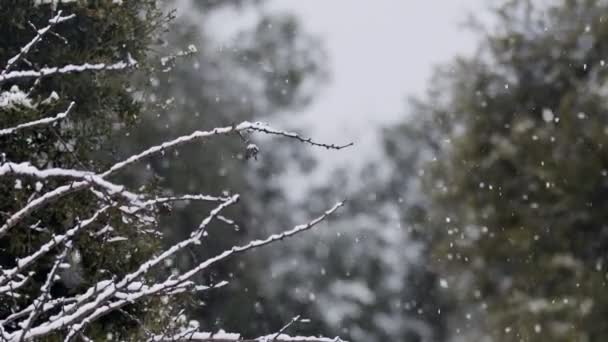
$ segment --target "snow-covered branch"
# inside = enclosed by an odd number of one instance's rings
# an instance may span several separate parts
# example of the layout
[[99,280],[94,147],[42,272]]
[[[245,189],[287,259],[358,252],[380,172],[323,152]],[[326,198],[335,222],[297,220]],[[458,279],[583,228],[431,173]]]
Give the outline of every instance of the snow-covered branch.
[[322,215],[311,221],[309,223],[297,226],[291,229],[278,234],[274,234],[262,240],[254,240],[245,245],[239,246],[235,246],[217,255],[206,260],[194,268],[176,278],[184,281],[190,278],[195,274],[209,267],[214,264],[223,260],[235,254],[241,253],[249,250],[267,245],[290,237],[310,229],[319,223],[323,221],[337,210],[344,205],[344,202],[339,202]]
[[[10,281],[17,275],[24,272],[27,269],[39,259],[53,250],[53,249],[61,244],[69,243],[72,239],[81,229],[85,228],[93,223],[105,212],[110,208],[107,205],[98,210],[88,219],[80,222],[64,234],[56,236],[52,236],[49,241],[42,245],[33,253],[25,257],[16,260],[16,266],[10,269],[0,269],[1,273],[0,278],[0,287]],[[0,296],[3,292],[0,288]]]
[[[1,212],[0,242],[10,241],[24,232],[35,235],[31,248],[17,255],[2,257],[12,259],[0,264],[0,341],[18,342],[44,339],[51,335],[60,336],[66,341],[78,338],[84,339],[90,325],[106,315],[153,297],[173,296],[186,291],[197,292],[221,288],[226,282],[213,285],[195,284],[196,275],[232,256],[280,241],[311,229],[337,211],[344,203],[340,202],[309,222],[259,240],[233,246],[177,275],[167,276],[157,272],[159,268],[191,247],[201,244],[211,223],[217,221],[236,226],[235,221],[225,216],[224,210],[238,202],[238,194],[216,196],[200,193],[165,196],[158,196],[130,191],[113,176],[139,162],[173,148],[222,135],[233,135],[236,140],[249,133],[277,135],[314,146],[339,150],[353,144],[337,145],[317,142],[293,132],[280,130],[259,122],[245,122],[206,130],[196,130],[189,134],[163,141],[100,170],[79,168],[62,167],[60,162],[39,163],[35,149],[17,154],[2,153],[0,161],[0,181],[5,181],[3,189],[15,192],[15,198],[26,198],[10,212]],[[93,244],[119,243],[128,239],[122,236],[108,236],[114,233],[113,220],[121,220],[131,232],[152,231],[159,234],[156,217],[160,208],[176,201],[205,201],[215,205],[192,231],[190,236],[150,256],[118,274],[104,274],[102,280],[83,284],[64,297],[54,296],[50,288],[78,262],[78,250],[88,246],[78,245],[81,238]],[[95,64],[84,61],[78,65],[12,70],[30,64],[25,57],[57,25],[75,17],[58,12],[43,29],[36,30],[35,36],[7,61],[4,69],[0,74],[0,84],[12,91],[0,93],[0,109],[18,110],[26,103],[28,111],[42,111],[45,106],[38,106],[36,101],[17,87],[40,83],[42,78],[53,75],[69,79],[69,74],[112,70],[117,71],[135,67],[138,63],[128,56],[127,61]],[[245,340],[238,334],[201,332],[184,327],[162,335],[145,330],[151,341],[188,341],[327,342],[340,340],[317,337],[290,337],[284,333],[294,320],[275,334]],[[26,139],[44,134],[44,128],[66,118],[78,104],[72,101],[63,113],[54,114],[39,112],[40,119],[23,123],[11,123],[9,128],[0,129],[0,139]],[[65,212],[57,219],[46,221],[40,226],[42,212],[54,210],[56,205],[69,211],[61,202],[65,197],[83,190],[89,194],[78,198],[87,206],[83,212]],[[37,183],[35,190],[12,185],[17,179],[20,184],[22,178]],[[33,130],[31,135],[14,134],[23,129]],[[260,151],[246,139],[248,150]],[[53,188],[43,191],[43,183],[52,184]],[[43,94],[56,99],[57,93]]]
[[67,117],[70,112],[74,106],[75,102],[72,102],[65,111],[58,114],[53,117],[50,117],[37,120],[21,124],[11,128],[0,129],[0,136],[5,135],[12,134],[22,129],[27,128],[33,127],[41,125],[46,125],[51,124]]
[[49,20],[49,25],[37,31],[37,35],[28,43],[22,47],[19,53],[13,57],[9,59],[4,70],[0,74],[1,75],[6,75],[9,70],[20,60],[25,57],[36,44],[40,42],[47,33],[56,25],[65,21],[75,18],[76,15],[62,16],[62,11],[58,11],[55,17]]
[[352,142],[341,145],[320,143],[314,141],[310,138],[303,137],[297,133],[275,129],[265,124],[260,122],[250,123],[251,126],[247,128],[247,129],[273,135],[277,135],[295,139],[300,141],[314,146],[321,147],[328,149],[333,149],[338,150],[346,148],[355,145]]
[[330,149],[342,149],[353,145],[352,143],[341,145],[332,145],[315,142],[310,138],[304,138],[295,133],[276,129],[260,122],[254,122],[244,121],[236,125],[215,128],[207,131],[195,131],[190,134],[182,136],[158,145],[153,146],[114,165],[100,176],[105,177],[141,160],[169,149],[198,140],[206,139],[213,136],[250,131],[257,131],[269,134],[278,135],[294,139],[317,146],[324,147]]
[[[311,144],[315,146],[320,146],[329,149],[342,149],[353,145],[352,143],[341,145],[334,145],[318,143],[309,138],[304,138],[295,133],[276,129],[259,122],[252,123],[252,122],[245,121],[237,125],[216,128],[206,131],[197,131],[151,147],[137,154],[131,156],[122,161],[115,164],[105,171],[95,176],[101,179],[109,176],[131,165],[149,157],[178,146],[214,136],[249,131],[257,131],[265,133],[287,137]],[[59,187],[54,190],[49,192],[33,201],[10,217],[0,228],[0,237],[24,218],[35,210],[56,200],[70,193],[84,189],[93,185],[92,182],[84,181],[80,181]]]
[[12,71],[0,76],[0,83],[15,79],[32,78],[37,78],[46,77],[58,74],[64,74],[77,73],[101,71],[118,71],[132,68],[137,66],[137,61],[131,59],[110,64],[102,63],[95,63],[93,64],[87,63],[76,65],[67,65],[59,67],[50,67],[42,68],[39,70],[24,70]]
[[115,184],[104,179],[90,172],[77,170],[56,168],[51,168],[43,170],[40,170],[26,162],[22,163],[14,163],[8,162],[0,165],[0,176],[13,174],[18,175],[30,176],[40,180],[53,177],[58,177],[69,178],[77,180],[81,180],[89,183],[93,186],[98,186],[104,189],[111,195],[119,194],[123,196],[134,204],[138,205],[142,205],[140,200],[143,196],[135,194],[126,190],[124,186]]
[[339,337],[333,338],[309,336],[291,336],[286,334],[261,336],[256,338],[251,339],[243,338],[240,334],[221,332],[214,333],[206,332],[186,332],[167,337],[161,337],[150,340],[156,342],[184,342],[188,341],[197,342],[275,342],[344,342]]
[[64,261],[73,246],[71,242],[66,244],[66,245],[62,253],[58,255],[51,269],[48,273],[45,281],[41,287],[39,292],[39,296],[32,301],[33,310],[31,310],[29,315],[25,321],[21,325],[22,329],[20,330],[20,334],[18,338],[19,342],[23,341],[26,334],[39,314],[41,314],[44,308],[44,305],[51,297],[50,293],[52,284],[56,281],[55,277],[60,266]]
[[222,330],[214,333],[208,332],[200,332],[193,329],[185,329],[179,333],[168,336],[164,335],[158,336],[154,336],[147,341],[150,342],[184,342],[188,341],[195,342],[346,342],[338,337],[332,338],[312,336],[292,336],[284,333],[287,329],[300,320],[300,316],[296,316],[276,333],[249,339],[244,337],[237,333],[228,333]]

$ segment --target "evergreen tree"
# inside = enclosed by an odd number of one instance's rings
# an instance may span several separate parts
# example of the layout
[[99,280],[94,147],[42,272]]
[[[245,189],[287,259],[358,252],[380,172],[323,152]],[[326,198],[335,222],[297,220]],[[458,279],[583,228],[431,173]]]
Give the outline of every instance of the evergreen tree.
[[[604,59],[607,53],[608,7],[605,1],[575,0],[545,2],[510,0],[493,10],[497,28],[485,32],[482,46],[476,57],[458,59],[437,72],[425,99],[412,101],[412,118],[387,132],[387,151],[397,165],[407,164],[421,175],[423,196],[404,213],[405,224],[418,227],[420,236],[429,243],[428,259],[440,278],[436,285],[457,305],[450,317],[450,334],[454,340],[477,341],[602,341],[608,334],[606,326],[602,322],[608,309],[608,296],[606,290],[605,252],[608,243],[605,212],[608,166],[605,150],[607,141],[606,93],[607,71]],[[393,179],[405,179],[398,170]]]
[[[0,86],[8,106],[0,107],[0,127],[11,127],[59,112],[70,112],[65,120],[54,126],[48,126],[36,133],[28,129],[0,137],[0,150],[3,160],[17,163],[28,162],[39,169],[52,168],[101,170],[110,166],[109,144],[112,132],[129,123],[140,114],[140,106],[133,101],[129,89],[132,67],[121,68],[126,72],[106,71],[69,74],[60,73],[38,78],[19,78],[15,81],[2,80]],[[119,6],[109,1],[37,4],[40,1],[14,1],[2,0],[0,4],[0,61],[4,62],[2,76],[18,70],[40,70],[47,67],[103,63],[107,66],[139,60],[139,69],[144,73],[146,56],[164,18],[158,10],[154,1],[146,0],[129,1]],[[131,245],[117,244],[94,244],[87,234],[78,235],[66,260],[72,266],[70,271],[57,272],[60,279],[51,290],[53,297],[67,296],[90,286],[112,274],[120,276],[150,256],[158,242],[155,237],[136,234],[130,223],[121,223],[119,213],[108,211],[104,220],[113,226],[117,235],[131,237]],[[16,259],[28,256],[52,236],[62,234],[95,212],[95,195],[85,192],[77,192],[36,211],[10,229],[10,233],[0,238],[0,267],[6,270],[16,266]],[[0,211],[3,223],[13,214],[44,193],[64,183],[50,178],[44,181],[20,176],[10,176],[0,179]],[[25,291],[32,297],[40,287],[60,250],[46,255],[29,270],[34,274]],[[108,316],[97,324],[92,326],[90,330],[112,330],[117,337],[123,336],[137,324],[122,314]],[[40,40],[11,64],[11,59],[47,25],[53,26]],[[5,317],[9,310],[16,310],[21,304],[18,298],[14,304],[8,297],[0,295],[0,316]],[[72,19],[55,24],[49,23],[57,14],[62,9],[65,16],[74,15]],[[148,315],[142,311],[142,307],[134,306],[127,310],[143,319]],[[30,99],[10,104],[11,99],[26,98]],[[100,221],[94,225],[99,229],[104,226]],[[31,299],[24,295],[24,303]]]

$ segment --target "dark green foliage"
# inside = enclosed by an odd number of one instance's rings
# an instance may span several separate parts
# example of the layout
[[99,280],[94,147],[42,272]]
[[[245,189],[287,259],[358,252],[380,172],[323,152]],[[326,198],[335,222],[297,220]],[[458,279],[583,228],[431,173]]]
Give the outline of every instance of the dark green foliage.
[[[118,72],[105,71],[44,77],[36,84],[33,79],[21,79],[16,84],[7,82],[0,84],[1,91],[8,91],[16,86],[23,91],[30,92],[34,103],[44,101],[55,91],[60,97],[48,104],[0,109],[0,128],[11,127],[32,120],[55,115],[66,110],[70,101],[76,104],[67,119],[58,124],[35,129],[25,129],[16,134],[0,137],[0,152],[8,162],[29,162],[41,169],[52,167],[102,172],[117,158],[110,153],[113,142],[110,137],[140,114],[142,106],[134,101],[129,88],[132,84],[132,69]],[[26,57],[14,66],[11,70],[28,70],[72,64],[97,63],[111,64],[133,58],[139,62],[139,72],[146,73],[149,50],[166,19],[151,0],[134,0],[118,5],[108,1],[79,1],[58,6],[64,15],[75,14],[75,18],[58,25]],[[157,236],[144,234],[134,228],[144,226],[139,222],[123,222],[121,213],[109,211],[98,222],[76,237],[74,248],[81,256],[81,281],[72,287],[60,280],[52,289],[53,296],[69,295],[111,275],[121,276],[132,270],[158,250],[159,242]],[[83,191],[73,193],[40,209],[11,229],[8,235],[0,239],[0,267],[13,267],[16,259],[30,254],[50,238],[51,234],[60,234],[93,214],[98,200],[90,192]],[[0,5],[0,60],[3,65],[37,34],[29,23],[39,29],[45,27],[56,12],[52,5],[35,5],[33,1],[13,1],[1,0]],[[35,179],[2,177],[0,183],[0,214],[3,222],[12,214],[43,193],[63,184],[67,180],[49,179],[37,185]],[[106,317],[91,327],[91,331],[104,331],[103,326],[112,326],[115,336],[124,336],[138,325],[117,312]],[[32,269],[37,275],[28,285],[29,293],[37,293],[51,264],[60,250],[50,253]],[[115,228],[115,233],[129,238],[129,244],[101,243],[90,235],[107,224]],[[126,308],[143,317],[145,304]],[[33,223],[46,231],[35,231],[29,228]],[[10,308],[0,305],[0,315]],[[0,298],[0,302],[6,302],[8,298]]]

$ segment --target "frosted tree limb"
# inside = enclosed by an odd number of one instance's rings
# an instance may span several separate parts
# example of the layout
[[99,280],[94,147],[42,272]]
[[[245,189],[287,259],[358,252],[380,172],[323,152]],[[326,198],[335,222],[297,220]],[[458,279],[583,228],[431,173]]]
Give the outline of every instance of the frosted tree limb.
[[[170,276],[153,275],[151,271],[182,253],[185,249],[202,243],[208,226],[216,220],[238,228],[235,221],[221,215],[224,210],[238,201],[239,195],[214,196],[203,194],[190,194],[155,197],[128,191],[125,185],[108,180],[111,176],[147,158],[160,154],[169,149],[217,136],[235,134],[243,138],[243,133],[259,133],[281,136],[319,147],[338,150],[351,146],[319,143],[293,132],[280,130],[260,122],[244,122],[207,131],[199,130],[155,145],[114,164],[104,170],[81,170],[57,167],[38,169],[33,161],[40,157],[32,150],[31,157],[16,163],[7,161],[3,153],[0,159],[0,179],[4,178],[9,192],[16,175],[39,181],[55,177],[65,183],[45,192],[41,192],[43,185],[37,181],[35,192],[21,193],[14,197],[25,204],[14,213],[1,213],[8,217],[0,227],[0,240],[13,242],[10,229],[25,221],[30,229],[27,233],[37,234],[31,250],[12,256],[0,271],[0,342],[21,342],[45,339],[52,335],[68,342],[74,339],[91,340],[86,335],[89,325],[106,315],[149,298],[163,296],[169,297],[187,291],[193,293],[226,286],[226,281],[210,286],[198,285],[193,280],[195,275],[234,255],[277,242],[311,229],[341,207],[343,203],[338,203],[318,217],[303,225],[240,246],[236,245],[180,274]],[[137,232],[157,232],[158,216],[167,202],[194,201],[216,202],[214,207],[188,237],[124,270],[121,276],[112,273],[94,284],[71,289],[70,296],[54,298],[51,289],[71,249],[86,246],[75,246],[78,234],[93,226],[98,231],[89,231],[85,241],[101,244],[126,240],[121,230],[112,228],[116,219],[122,222],[121,228]],[[33,70],[33,63],[26,57],[50,34],[68,42],[52,30],[57,24],[73,19],[75,15],[63,16],[59,11],[43,29],[35,29],[36,35],[7,61],[5,68],[0,73],[0,86],[11,91],[0,92],[0,108],[18,110],[24,107],[35,110],[37,106],[29,96],[44,77],[90,72],[119,71],[137,67],[138,63],[128,53],[125,61],[105,64],[82,61],[70,65],[45,67],[39,70]],[[135,317],[130,317],[136,320],[151,341],[190,341],[309,342],[334,342],[340,340],[320,337],[288,336],[284,332],[300,318],[295,318],[276,333],[252,339],[244,339],[238,334],[201,332],[183,327],[175,320],[162,336],[148,329]],[[75,211],[65,215],[68,226],[64,227],[63,219],[59,223],[31,215],[35,211],[58,201],[65,196],[81,190],[91,191],[95,197],[85,196],[88,219],[80,221],[76,216],[82,213]],[[0,138],[29,128],[41,129],[67,117],[76,105],[73,101],[63,113],[1,129]],[[172,64],[178,57],[197,52],[193,46],[188,52],[175,55],[161,61],[162,65]],[[33,83],[28,93],[20,91],[17,83]],[[36,103],[44,105],[60,97],[53,91],[47,99]],[[253,143],[246,147],[251,158],[260,150]],[[32,70],[15,70],[20,66],[31,66]],[[112,231],[121,234],[107,239]],[[19,183],[15,183],[16,190],[23,188]],[[56,165],[53,159],[48,165]]]
[[0,74],[0,76],[5,75],[20,59],[24,58],[35,45],[40,42],[47,33],[56,25],[65,21],[75,18],[74,14],[67,16],[62,16],[62,11],[58,11],[56,16],[49,20],[49,25],[37,31],[36,36],[29,42],[21,48],[19,53],[13,57],[9,59],[5,68]]
[[70,241],[81,229],[85,228],[93,223],[105,212],[111,207],[105,206],[98,210],[89,218],[80,222],[64,234],[52,237],[48,242],[41,246],[33,253],[16,261],[17,265],[13,268],[5,270],[0,269],[0,294],[3,294],[2,286],[19,274],[23,272],[37,261],[41,257],[45,255],[59,245]]
[[[28,306],[20,311],[15,313],[13,313],[4,319],[0,321],[0,329],[3,326],[20,319],[30,314],[34,310],[36,309],[33,303]],[[65,305],[70,303],[76,299],[72,298],[64,298],[62,297],[50,300],[49,300],[44,304],[40,310],[44,313],[56,307]]]
[[219,220],[230,226],[232,226],[234,229],[239,230],[240,228],[240,226],[233,220],[221,215],[218,215],[217,218]]
[[[163,282],[143,287],[140,291],[131,293],[124,299],[108,303],[107,300],[114,298],[117,290],[123,288],[145,272],[151,267],[175,253],[177,248],[182,249],[176,245],[163,253],[166,256],[160,256],[142,265],[137,271],[126,276],[119,283],[109,282],[94,300],[85,303],[74,310],[69,310],[69,314],[59,316],[46,324],[31,329],[26,336],[30,338],[36,338],[52,332],[65,326],[71,326],[70,331],[66,337],[66,341],[78,335],[86,325],[102,316],[127,304],[136,302],[142,298],[163,293],[185,283],[197,273],[220,261],[224,260],[232,255],[269,244],[295,235],[310,229],[325,219],[343,205],[343,202],[339,202],[320,216],[306,224],[297,226],[292,229],[279,234],[274,234],[263,240],[255,240],[244,246],[236,246],[206,261],[189,271],[179,276],[170,278]],[[200,236],[205,226],[204,221],[194,233],[193,231],[192,237]],[[215,216],[220,212],[217,207]]]
[[339,202],[323,214],[306,224],[299,225],[290,230],[288,230],[278,234],[274,234],[262,240],[254,240],[245,245],[239,246],[235,246],[215,256],[208,259],[189,271],[177,277],[176,279],[184,281],[191,278],[195,274],[209,267],[214,264],[227,258],[235,254],[242,253],[249,250],[267,245],[272,243],[295,235],[311,229],[319,223],[323,221],[337,210],[344,205],[344,202]]
[[21,124],[11,128],[0,129],[0,136],[11,134],[15,133],[15,132],[25,128],[35,127],[35,126],[51,124],[67,117],[75,104],[74,102],[71,102],[66,111],[60,113],[53,117],[50,117],[37,120]]
[[355,145],[351,142],[346,144],[340,145],[319,143],[312,140],[312,138],[307,138],[303,137],[296,133],[287,131],[279,130],[273,128],[263,123],[260,122],[248,123],[252,126],[247,129],[273,135],[277,135],[295,139],[300,141],[314,146],[321,147],[328,149],[340,150]]
[[6,285],[0,286],[0,294],[5,295],[5,294],[9,296],[10,297],[16,298],[20,298],[21,297],[16,291],[26,284],[30,279],[33,274],[28,274],[28,276],[22,276],[20,280],[12,281],[8,282]]
[[51,191],[47,192],[41,196],[33,200],[21,209],[10,216],[0,228],[0,238],[6,235],[8,231],[22,220],[29,216],[33,211],[62,197],[68,194],[85,188],[92,183],[81,181],[58,187]]
[[271,342],[272,342],[276,341],[278,337],[282,335],[285,331],[300,319],[300,317],[299,315],[295,317],[278,331],[273,337],[270,341]]
[[46,302],[51,298],[50,293],[51,287],[55,280],[55,276],[60,266],[64,261],[72,247],[72,243],[66,243],[66,246],[63,252],[57,256],[55,261],[51,269],[47,275],[46,281],[44,283],[40,288],[39,295],[32,303],[34,309],[30,313],[28,317],[21,326],[22,328],[20,336],[19,336],[17,341],[22,342],[27,332],[30,328],[34,321],[42,311]]
[[[108,313],[133,303],[140,298],[142,293],[146,296],[159,293],[156,287],[155,289],[142,292],[137,292],[136,295],[119,293],[119,297],[124,298],[97,307],[93,307],[94,311],[90,316],[84,318],[79,325],[72,324],[68,318],[73,318],[73,314],[65,316],[59,315],[33,328],[26,334],[25,339],[30,340],[42,337],[71,326],[70,332],[63,341],[68,341],[79,334],[79,329],[74,327],[83,327],[89,324],[94,320]],[[195,290],[202,291],[223,286],[227,283],[223,282],[215,286],[207,287],[199,287]],[[19,330],[8,335],[7,342],[18,341],[14,339],[20,332]],[[142,288],[148,288],[143,285]],[[105,288],[109,287],[106,284]]]
[[[217,135],[224,135],[232,133],[250,130],[258,131],[270,134],[279,135],[299,140],[317,146],[324,147],[330,149],[341,149],[352,145],[353,143],[339,146],[329,145],[315,142],[308,138],[303,138],[295,133],[284,131],[274,129],[262,123],[253,123],[245,121],[237,125],[222,127],[207,131],[196,131],[188,135],[181,136],[177,138],[149,148],[120,162],[116,163],[104,172],[97,175],[103,179],[141,160],[169,149],[197,140],[206,138]],[[33,201],[15,213],[0,227],[0,239],[11,228],[34,211],[39,208],[70,193],[84,189],[92,184],[85,181],[80,181],[59,187],[52,191],[47,193]]]
[[240,334],[234,333],[229,333],[221,331],[216,333],[204,332],[186,332],[167,337],[159,337],[149,340],[156,342],[184,342],[188,341],[195,342],[269,342],[273,341],[280,342],[346,342],[338,337],[334,338],[307,336],[293,336],[282,334],[276,336],[276,339],[272,340],[276,335],[261,336],[256,338],[250,339],[243,338]]
[[122,61],[111,64],[101,63],[91,64],[87,63],[78,65],[67,65],[59,67],[48,67],[37,70],[26,70],[12,71],[0,76],[0,83],[15,79],[32,78],[39,78],[46,77],[58,74],[65,74],[89,72],[102,71],[118,71],[136,67],[138,63],[134,60],[131,59],[126,62]]
[[169,202],[188,201],[196,201],[219,202],[224,202],[230,199],[230,197],[223,197],[215,196],[200,194],[190,194],[186,195],[171,196],[163,197],[159,197],[149,200],[142,202],[143,205],[147,206],[156,204],[160,204]]
[[[263,240],[256,240],[252,241],[246,245],[233,247],[214,257],[207,260],[191,270],[179,276],[172,279],[168,279],[164,282],[151,286],[145,291],[132,294],[129,299],[132,303],[142,297],[152,295],[171,288],[189,280],[197,273],[220,261],[221,261],[235,254],[240,253],[278,241],[295,235],[302,232],[309,230],[324,220],[345,204],[343,202],[339,202],[320,216],[305,224],[297,226],[292,229],[279,234],[274,234]],[[98,309],[86,318],[82,320],[85,324],[108,312],[111,308],[115,309],[118,304],[105,306],[100,309]],[[119,283],[115,286],[118,288],[126,281],[130,279],[135,279],[136,275],[152,266],[141,265],[143,266],[135,273],[127,276]],[[82,323],[73,325],[69,335],[67,336],[73,336],[80,331]],[[193,237],[200,235],[206,225],[204,220],[200,227],[192,235]],[[158,256],[156,263],[167,258]],[[100,296],[95,302],[101,302],[104,296]],[[95,307],[101,306],[88,303],[86,304]],[[171,248],[178,248],[178,244]],[[164,253],[162,254],[169,254],[169,250]],[[218,207],[215,214],[219,213]],[[147,263],[152,265],[153,261]],[[235,196],[235,200],[239,198]]]
[[206,269],[212,265],[225,259],[235,254],[241,253],[246,251],[273,243],[295,235],[311,229],[319,223],[323,221],[337,210],[344,205],[344,202],[339,202],[318,217],[305,224],[296,226],[290,230],[285,231],[279,234],[272,235],[262,240],[255,240],[243,246],[235,246],[230,249],[225,251],[214,257],[208,259],[194,268],[176,277],[170,278],[163,282],[150,287],[145,293],[138,294],[134,294],[137,298],[159,292],[178,285],[189,280],[196,274]]
[[[152,268],[185,248],[193,244],[200,244],[206,228],[213,218],[217,216],[222,210],[238,201],[240,196],[236,195],[231,197],[228,201],[222,203],[210,212],[210,213],[201,223],[198,228],[193,231],[188,239],[182,241],[169,248],[159,255],[144,263],[134,272],[127,275],[120,281],[102,293],[93,301],[84,305],[72,315],[77,316],[82,315],[98,307],[103,303],[111,298],[118,291],[124,288],[145,274]],[[66,338],[67,339],[76,335],[89,321],[85,318],[82,323],[73,325]],[[140,297],[130,298],[132,300]],[[149,290],[141,293],[149,292]]]
[[44,179],[54,177],[65,177],[84,181],[100,187],[106,190],[109,195],[119,194],[129,200],[133,204],[142,206],[144,204],[140,202],[143,196],[127,191],[123,185],[118,185],[114,183],[110,182],[95,174],[90,172],[71,169],[52,168],[41,170],[26,162],[22,163],[16,163],[8,162],[6,163],[0,164],[0,176],[11,174],[30,176],[39,179]]
[[117,163],[100,175],[105,177],[143,159],[169,149],[197,140],[199,140],[218,135],[223,135],[251,130],[295,139],[315,146],[324,147],[330,149],[341,149],[352,145],[352,143],[344,145],[333,145],[318,143],[309,138],[304,138],[295,133],[286,131],[278,130],[258,122],[255,123],[244,121],[237,125],[220,127],[207,131],[196,131],[191,133],[149,148],[118,163]]

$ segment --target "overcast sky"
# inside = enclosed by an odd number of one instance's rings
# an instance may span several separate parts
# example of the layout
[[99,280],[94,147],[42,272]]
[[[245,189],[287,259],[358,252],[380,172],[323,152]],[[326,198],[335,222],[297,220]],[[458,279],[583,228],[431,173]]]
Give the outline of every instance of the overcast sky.
[[[327,183],[327,171],[336,166],[352,166],[354,176],[358,167],[382,155],[378,138],[379,128],[398,121],[407,115],[406,101],[408,96],[423,94],[428,85],[434,66],[448,62],[458,55],[473,54],[477,44],[477,37],[462,26],[469,14],[484,14],[488,4],[487,0],[269,0],[270,11],[289,12],[298,15],[305,30],[317,35],[323,40],[329,59],[330,80],[328,85],[319,91],[313,104],[297,115],[286,115],[278,117],[289,118],[289,125],[302,129],[316,140],[332,143],[355,142],[355,147],[338,152],[315,149],[312,154],[320,159],[322,165],[306,179],[298,179],[304,184],[314,184]],[[227,39],[239,29],[238,21],[247,22],[247,16],[235,17],[227,12],[228,16],[216,15],[210,27],[218,40]],[[298,177],[289,174],[286,178],[292,188]],[[188,14],[187,10],[182,7],[182,14]]]
[[377,147],[374,128],[402,118],[406,112],[405,100],[408,95],[421,94],[425,90],[434,65],[448,61],[457,54],[469,54],[474,51],[476,39],[470,32],[462,27],[468,13],[483,11],[487,3],[482,0],[374,0],[273,0],[271,5],[274,9],[294,12],[300,17],[306,29],[321,36],[329,53],[331,78],[328,88],[321,92],[313,105],[299,116],[311,135],[318,139],[340,142],[351,139],[358,145],[348,153],[317,153],[327,162],[342,162],[357,163],[362,154],[371,153]]

